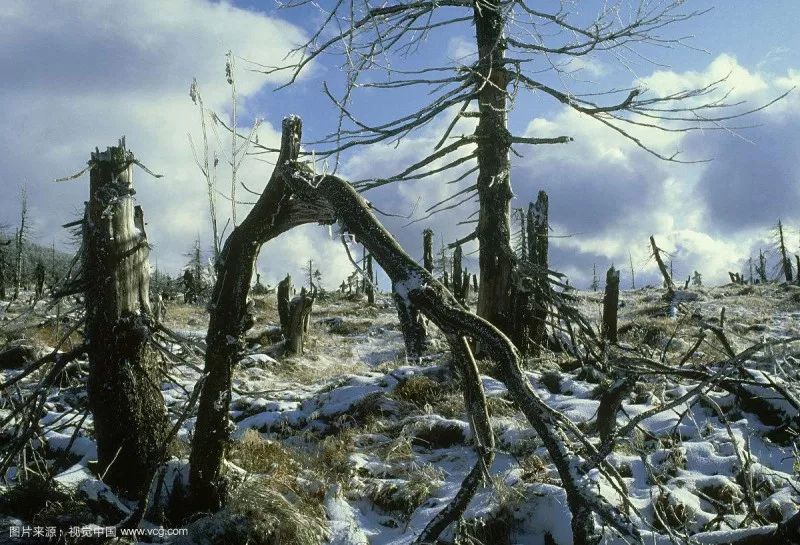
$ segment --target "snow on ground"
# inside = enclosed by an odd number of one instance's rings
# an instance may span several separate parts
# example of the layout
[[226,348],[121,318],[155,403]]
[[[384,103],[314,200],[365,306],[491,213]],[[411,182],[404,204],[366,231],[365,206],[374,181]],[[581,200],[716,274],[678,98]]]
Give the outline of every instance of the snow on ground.
[[[254,431],[299,455],[330,437],[345,437],[342,456],[346,470],[324,483],[321,498],[328,520],[329,542],[336,545],[403,545],[411,543],[429,520],[452,499],[476,460],[470,428],[441,338],[434,341],[431,358],[420,366],[407,365],[403,357],[403,343],[390,297],[382,296],[374,307],[340,298],[316,303],[306,356],[284,359],[271,345],[254,340],[236,370],[230,416],[236,441]],[[697,402],[678,404],[647,419],[607,458],[623,477],[635,522],[643,529],[679,535],[733,529],[749,523],[746,496],[752,497],[761,524],[780,522],[795,513],[800,502],[797,455],[792,439],[771,434],[776,427],[741,406],[730,393],[715,389]],[[480,490],[468,509],[460,532],[494,544],[492,532],[505,532],[509,543],[531,545],[571,545],[570,517],[563,488],[544,447],[523,416],[508,403],[505,386],[482,365],[484,388],[490,399],[491,421],[497,437],[497,455],[491,470],[492,482]],[[724,327],[736,352],[763,340],[787,340],[796,334],[800,315],[800,289],[790,286],[729,286],[695,289],[697,300],[685,301],[673,318],[660,290],[649,288],[621,293],[621,345],[642,347],[653,360],[665,356],[672,364],[692,345],[698,329],[689,318],[720,325],[720,314],[725,307]],[[73,438],[81,413],[74,408],[84,395],[80,382],[51,390],[40,425],[66,423],[43,436],[49,452],[62,456],[69,445],[69,462],[55,479],[65,487],[76,489],[93,499],[110,493],[88,468],[97,453],[90,434],[91,415]],[[583,373],[568,354],[559,354],[531,363],[529,375],[535,392],[593,438],[600,394],[608,384]],[[651,378],[627,396],[618,417],[618,424],[689,392],[698,381]],[[786,342],[755,355],[743,364],[754,383],[768,384],[766,375],[797,379],[800,344]],[[169,409],[176,413],[187,400],[200,372],[186,365],[177,365],[161,386]],[[713,372],[715,362],[726,358],[712,337],[683,366]],[[169,326],[200,343],[206,324],[196,315],[189,326],[180,312]],[[601,293],[577,293],[579,307],[585,316],[597,317]],[[622,499],[603,477],[593,475],[596,488],[609,502],[622,507]],[[186,460],[186,445],[195,422],[190,417],[178,436],[185,445],[172,463],[176,472]],[[274,309],[265,304],[253,330],[267,330],[275,325]],[[797,417],[797,409],[782,399],[766,400],[784,417]],[[111,499],[121,513],[131,510],[132,504]],[[3,382],[21,371],[0,370]],[[5,478],[12,485],[18,473],[12,467]],[[750,386],[758,397],[773,391]],[[442,537],[453,539],[452,529]]]

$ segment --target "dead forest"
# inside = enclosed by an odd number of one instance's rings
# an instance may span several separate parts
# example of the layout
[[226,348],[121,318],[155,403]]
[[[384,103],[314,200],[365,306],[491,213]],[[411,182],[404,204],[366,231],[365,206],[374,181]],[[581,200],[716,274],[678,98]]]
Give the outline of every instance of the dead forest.
[[[258,64],[259,72],[285,75],[289,89],[323,55],[343,56],[344,85],[323,88],[339,126],[327,136],[304,137],[302,116],[284,112],[277,149],[258,141],[259,120],[244,132],[237,117],[235,56],[226,56],[226,77],[232,93],[230,120],[205,108],[198,81],[191,82],[190,98],[199,113],[203,140],[189,144],[203,191],[208,193],[211,243],[196,241],[183,270],[164,272],[151,259],[151,245],[169,235],[150,230],[133,178],[161,175],[124,140],[90,151],[84,170],[50,183],[76,184],[85,195],[80,217],[61,221],[74,243],[69,252],[33,243],[26,193],[20,194],[20,213],[0,230],[0,543],[141,543],[301,545],[393,545],[800,544],[800,261],[781,219],[774,228],[775,245],[744,262],[731,259],[728,283],[711,285],[700,270],[678,279],[666,241],[642,232],[658,282],[642,283],[631,264],[595,263],[591,286],[576,287],[551,258],[552,222],[548,192],[525,204],[513,194],[511,175],[515,157],[541,146],[569,146],[573,137],[514,135],[510,121],[518,94],[529,93],[584,115],[664,162],[681,161],[640,137],[639,126],[668,131],[731,130],[787,95],[756,104],[727,103],[724,80],[662,96],[637,88],[573,95],[531,67],[536,59],[582,56],[649,43],[683,45],[661,32],[698,15],[678,2],[642,2],[623,18],[603,10],[589,21],[527,1],[451,0],[435,2],[336,2],[317,23],[315,34],[280,65]],[[353,268],[341,279],[311,254],[302,279],[271,269],[275,287],[262,280],[258,259],[272,241],[306,224],[332,232]],[[453,184],[451,193],[425,210],[420,222],[420,252],[401,246],[372,190],[431,176]],[[374,172],[369,179],[350,179],[335,167],[351,149],[394,142],[444,119],[439,145],[398,172]],[[476,49],[474,63],[403,71],[380,63],[444,27],[466,24]],[[352,103],[361,87],[379,92],[422,86],[431,92],[392,119],[360,119]],[[462,237],[445,241],[425,220],[445,210],[464,211]],[[228,140],[229,188],[218,182],[218,157],[210,151],[211,126]],[[241,182],[240,166],[253,157],[269,157],[258,192]],[[550,29],[543,37],[516,32],[521,24]],[[285,9],[313,10],[309,2],[290,0]],[[242,192],[254,201],[241,216]]]

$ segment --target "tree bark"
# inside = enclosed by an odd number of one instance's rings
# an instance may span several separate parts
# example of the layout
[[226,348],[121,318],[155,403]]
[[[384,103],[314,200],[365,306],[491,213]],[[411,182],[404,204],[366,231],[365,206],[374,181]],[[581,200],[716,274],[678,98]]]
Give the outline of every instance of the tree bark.
[[432,273],[434,268],[433,261],[433,251],[432,249],[433,231],[428,228],[423,231],[423,267],[430,273]]
[[6,299],[6,283],[5,276],[6,264],[5,251],[0,247],[0,299]]
[[375,279],[373,271],[372,255],[368,254],[366,257],[366,273],[367,277],[366,284],[366,290],[367,300],[368,304],[373,305],[375,302],[375,290],[374,283]]
[[791,283],[793,277],[791,260],[788,257],[783,234],[782,222],[779,219],[778,224],[779,239],[780,245],[780,249],[782,260],[782,265],[785,278],[786,282]]
[[292,281],[291,277],[288,273],[285,278],[278,283],[277,290],[277,306],[281,330],[285,339],[288,338],[289,330],[289,318],[290,314],[289,310],[292,290]]
[[[333,217],[332,211],[320,208],[313,199],[295,200],[280,177],[274,172],[258,200],[248,215],[233,231],[226,241],[217,264],[217,277],[209,307],[210,313],[205,364],[206,380],[200,397],[197,419],[190,457],[190,509],[195,512],[216,510],[225,502],[225,484],[222,475],[224,449],[229,437],[228,414],[231,397],[231,383],[233,368],[242,353],[244,333],[254,324],[247,302],[255,263],[261,244],[298,225],[320,221],[326,217]],[[289,117],[283,120],[283,135],[277,165],[296,160],[299,154],[301,127],[299,118]]]
[[606,340],[615,344],[618,342],[618,311],[619,291],[620,273],[612,267],[607,270],[603,310],[602,337]]
[[548,316],[548,303],[550,299],[549,268],[549,200],[546,191],[539,191],[536,203],[529,205],[528,216],[528,223],[530,231],[528,238],[529,250],[529,258],[533,265],[534,276],[533,281],[533,293],[532,300],[528,303],[531,307],[530,316],[530,337],[532,345],[537,350],[546,345],[547,341],[546,323]]
[[132,180],[133,154],[125,149],[123,140],[118,147],[110,147],[104,152],[97,151],[91,155],[90,196],[85,215],[83,272],[86,283],[86,332],[90,369],[87,389],[90,408],[93,414],[100,472],[106,482],[127,496],[138,496],[149,483],[151,468],[160,463],[161,449],[167,433],[167,422],[165,404],[159,387],[160,379],[156,353],[150,345],[152,322],[149,300],[149,252],[141,207],[134,206]]
[[510,239],[510,201],[513,196],[510,181],[510,155],[511,137],[507,127],[507,95],[506,90],[508,78],[505,63],[504,16],[498,4],[487,2],[475,3],[473,14],[478,52],[477,73],[482,80],[478,95],[479,121],[476,131],[478,168],[477,188],[479,200],[479,212],[477,234],[480,248],[479,257],[480,283],[478,293],[477,313],[508,335],[512,334],[513,324],[513,274],[515,266],[515,259]]
[[286,340],[286,345],[288,354],[293,355],[304,355],[305,337],[308,331],[310,314],[312,310],[314,298],[313,294],[309,295],[306,289],[302,288],[300,295],[292,299],[289,310],[288,333]]
[[463,292],[463,286],[462,282],[463,278],[462,261],[463,255],[463,251],[459,243],[454,250],[453,259],[453,277],[452,281],[453,285],[453,293],[457,300],[464,303]]
[[667,289],[670,296],[675,292],[675,286],[671,277],[660,255],[660,250],[656,244],[654,237],[651,235],[650,239],[651,247],[653,251],[653,254],[663,278],[665,286]]
[[418,362],[424,353],[427,339],[427,328],[423,317],[412,303],[398,295],[393,284],[393,292],[399,319],[400,327],[404,340],[406,355],[406,359],[410,362]]

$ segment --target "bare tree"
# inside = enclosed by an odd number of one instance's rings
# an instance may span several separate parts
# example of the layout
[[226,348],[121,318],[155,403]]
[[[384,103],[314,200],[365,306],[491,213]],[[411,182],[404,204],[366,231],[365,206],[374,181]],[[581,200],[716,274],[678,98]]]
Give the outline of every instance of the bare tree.
[[154,325],[149,300],[149,252],[142,209],[133,203],[132,176],[133,154],[127,150],[123,139],[117,147],[110,147],[104,152],[93,152],[90,162],[90,194],[83,223],[83,283],[86,287],[86,331],[90,369],[88,392],[89,405],[93,413],[100,468],[105,481],[127,493],[137,496],[149,488],[152,468],[160,462],[167,429],[166,408],[161,394],[156,351],[151,345],[151,334]]
[[778,247],[781,257],[781,266],[786,282],[791,283],[792,281],[793,275],[791,259],[789,258],[785,243],[784,234],[784,229],[781,220],[779,219],[777,224],[775,233],[777,238]]
[[[666,30],[705,12],[685,11],[683,0],[622,2],[605,2],[593,18],[573,3],[555,3],[551,10],[532,0],[443,0],[434,2],[358,0],[325,7],[308,41],[297,48],[290,61],[279,66],[259,66],[265,74],[288,73],[290,84],[319,57],[335,53],[343,58],[344,85],[337,96],[325,82],[324,91],[340,113],[337,127],[328,135],[316,141],[316,157],[339,160],[340,154],[357,146],[396,142],[446,116],[445,129],[429,154],[394,174],[353,182],[361,192],[395,182],[441,176],[453,184],[452,194],[428,208],[427,213],[450,209],[478,198],[477,228],[459,239],[460,244],[476,239],[480,244],[478,313],[509,334],[513,306],[515,261],[511,243],[510,215],[512,146],[570,143],[573,138],[563,135],[521,136],[509,132],[508,117],[518,96],[526,91],[553,100],[591,118],[655,156],[668,161],[683,161],[677,154],[666,154],[647,144],[633,129],[673,132],[701,129],[730,130],[729,121],[748,112],[727,109],[723,80],[657,97],[643,88],[573,90],[567,81],[573,59],[605,55],[625,65],[630,58],[648,59],[637,51],[637,46],[654,44],[668,49],[685,45],[682,37],[671,37]],[[413,108],[387,121],[361,120],[350,107],[361,89],[406,90],[418,98],[420,86],[431,89],[429,102],[409,100]],[[429,65],[413,56],[432,32],[473,33],[476,56]],[[290,0],[284,6],[309,9],[313,4],[307,0]],[[543,74],[543,63],[554,77]]]
[[13,299],[17,300],[20,294],[20,290],[23,282],[24,266],[24,253],[28,235],[27,216],[28,216],[27,197],[27,189],[23,186],[20,190],[20,221],[14,237],[15,249],[14,278],[14,286]]

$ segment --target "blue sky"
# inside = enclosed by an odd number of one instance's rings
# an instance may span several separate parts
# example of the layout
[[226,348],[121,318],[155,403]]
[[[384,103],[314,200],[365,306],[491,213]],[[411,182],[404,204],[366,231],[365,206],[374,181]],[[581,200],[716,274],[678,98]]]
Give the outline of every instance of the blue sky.
[[[0,6],[0,68],[6,76],[0,84],[0,148],[7,150],[0,162],[0,180],[6,197],[0,201],[0,223],[16,223],[18,187],[26,183],[38,242],[63,244],[67,237],[59,226],[74,218],[86,197],[86,179],[56,185],[52,180],[81,169],[93,147],[111,145],[124,133],[130,146],[150,168],[166,175],[159,181],[137,172],[138,197],[145,209],[155,260],[168,271],[178,271],[196,235],[210,247],[204,186],[193,161],[186,133],[199,137],[199,117],[188,96],[189,82],[196,77],[209,107],[226,116],[229,89],[224,80],[224,53],[229,49],[242,58],[273,64],[310,31],[318,16],[311,6],[283,11],[270,2],[238,2],[233,5],[199,0],[108,2],[101,6],[78,1],[6,0]],[[550,192],[554,235],[570,237],[554,239],[553,263],[580,285],[588,284],[594,262],[600,270],[633,257],[640,283],[656,279],[654,264],[648,260],[647,237],[655,232],[661,246],[673,252],[677,277],[698,269],[712,281],[725,281],[727,270],[740,270],[748,256],[769,245],[769,228],[780,216],[789,227],[793,252],[798,249],[800,161],[797,151],[800,102],[797,91],[780,104],[751,118],[759,127],[735,135],[704,132],[655,143],[695,157],[714,157],[712,164],[672,165],[659,161],[539,95],[522,97],[509,117],[513,131],[530,135],[572,134],[577,140],[570,145],[522,150],[524,157],[513,159],[514,206],[524,206],[542,187]],[[763,2],[732,0],[675,29],[674,34],[695,36],[688,42],[697,49],[643,50],[663,65],[658,68],[640,61],[625,69],[608,58],[593,59],[567,85],[599,89],[645,81],[654,92],[687,83],[698,84],[728,72],[735,97],[757,105],[800,82],[800,42],[795,27],[800,17],[800,4],[787,0]],[[292,112],[303,116],[308,141],[331,131],[336,118],[321,90],[322,82],[342,82],[337,58],[325,57],[291,88],[276,92],[277,79],[246,71],[246,61],[239,59],[240,127],[256,116],[264,118],[259,141],[275,142],[281,117]],[[264,247],[259,270],[272,283],[288,271],[297,275],[305,259],[315,258],[330,285],[338,284],[350,269],[345,252],[324,228],[313,226],[294,231]],[[410,137],[397,148],[384,146],[352,152],[345,158],[341,173],[356,178],[389,174],[424,156],[436,139],[438,126]],[[434,180],[386,188],[366,195],[383,209],[404,213],[445,196],[443,185]],[[429,223],[446,242],[466,233],[461,210],[414,224],[388,217],[385,221],[414,256],[420,254],[420,230]],[[382,120],[411,107],[418,98],[405,93],[373,91],[359,95],[353,108],[368,120]],[[460,31],[434,35],[415,57],[393,61],[415,67],[421,59],[445,61],[469,47],[472,28],[465,24]],[[241,173],[249,187],[261,188],[269,175],[270,165],[251,159]],[[686,10],[712,8],[711,2],[688,1]],[[590,14],[600,2],[571,2]],[[220,171],[220,186],[224,189],[226,172]],[[594,80],[595,87],[577,80]]]

